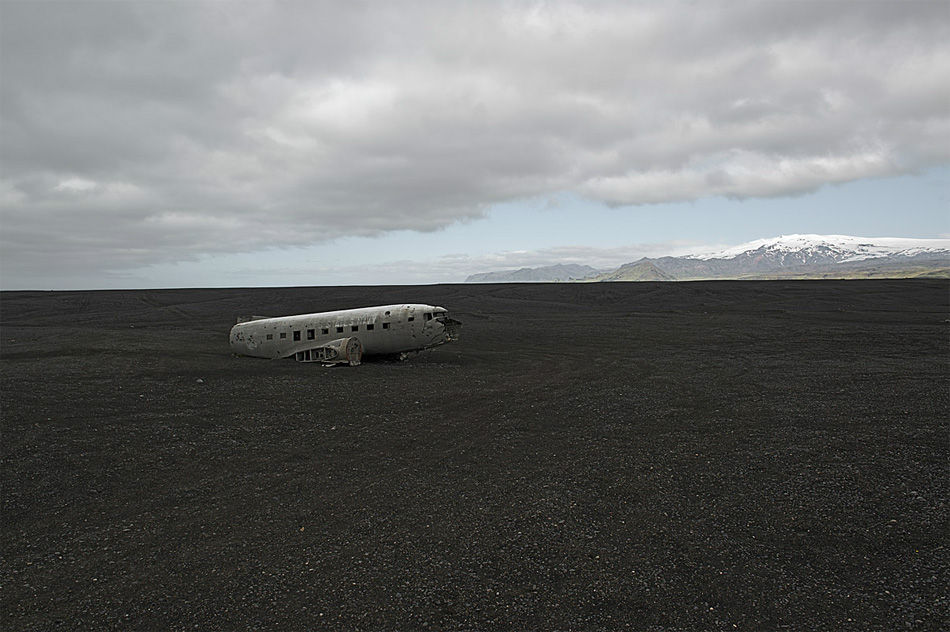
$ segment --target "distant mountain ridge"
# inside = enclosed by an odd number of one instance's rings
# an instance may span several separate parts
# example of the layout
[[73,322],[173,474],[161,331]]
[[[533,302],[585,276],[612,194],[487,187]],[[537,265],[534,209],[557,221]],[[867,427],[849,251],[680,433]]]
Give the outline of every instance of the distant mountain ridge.
[[657,266],[655,262],[645,258],[636,262],[625,264],[612,272],[596,277],[597,281],[670,281],[677,280],[673,276],[663,271]]
[[581,280],[598,274],[602,271],[586,265],[572,264],[558,264],[548,266],[474,274],[467,277],[465,282],[474,283],[538,282],[551,282]]
[[918,276],[920,271],[902,270],[923,264],[927,268],[947,268],[950,264],[950,240],[928,240],[885,238],[867,238],[837,235],[790,235],[767,239],[757,240],[718,252],[655,259],[651,262],[660,270],[678,280],[781,278],[828,278],[839,272],[843,278],[859,278],[865,273],[877,275],[890,273],[900,276]]
[[[560,267],[556,266],[470,276],[468,281],[496,282],[570,280],[595,281],[674,281],[728,279],[902,278],[924,276],[929,277],[950,278],[950,239],[869,238],[840,235],[789,235],[758,240],[716,252],[642,259],[625,264],[612,271],[585,275],[573,273],[568,277],[546,278],[546,273],[533,273]],[[594,270],[588,266],[575,267]]]

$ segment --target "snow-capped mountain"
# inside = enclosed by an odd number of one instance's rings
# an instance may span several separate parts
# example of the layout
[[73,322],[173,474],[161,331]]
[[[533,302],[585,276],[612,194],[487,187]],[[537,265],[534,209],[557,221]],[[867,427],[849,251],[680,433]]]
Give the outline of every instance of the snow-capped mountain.
[[657,281],[727,279],[814,278],[902,278],[919,276],[950,278],[950,239],[872,238],[841,235],[822,235],[800,234],[752,241],[724,250],[673,257],[645,258],[625,264],[615,270],[591,277],[594,269],[580,266],[567,272],[565,265],[469,276],[468,282],[499,282],[567,280],[602,281]]
[[721,251],[674,257],[665,257],[649,260],[657,269],[677,280],[757,278],[848,278],[901,276],[944,275],[950,267],[950,239],[869,238],[838,235],[789,235],[753,241]]
[[836,263],[886,257],[912,257],[920,255],[947,256],[950,252],[950,239],[871,238],[837,235],[797,234],[753,241],[718,252],[688,255],[690,259],[731,259],[751,253],[760,256],[797,263],[821,262],[826,263]]

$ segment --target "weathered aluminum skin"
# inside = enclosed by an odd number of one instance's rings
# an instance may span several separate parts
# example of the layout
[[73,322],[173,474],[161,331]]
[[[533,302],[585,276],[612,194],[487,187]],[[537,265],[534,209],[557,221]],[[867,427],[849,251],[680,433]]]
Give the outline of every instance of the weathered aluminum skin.
[[[256,317],[235,324],[230,331],[230,345],[233,352],[242,355],[272,359],[292,357],[301,352],[318,349],[345,338],[357,338],[362,347],[362,355],[391,355],[424,349],[456,340],[461,323],[448,318],[446,308],[422,304],[400,304],[269,318]],[[294,332],[298,332],[299,340],[294,340]]]

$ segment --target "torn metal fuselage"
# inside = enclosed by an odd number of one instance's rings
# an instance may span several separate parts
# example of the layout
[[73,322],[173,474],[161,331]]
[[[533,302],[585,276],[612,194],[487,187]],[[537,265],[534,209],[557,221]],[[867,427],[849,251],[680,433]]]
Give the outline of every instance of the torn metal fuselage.
[[444,342],[454,342],[459,340],[461,331],[462,324],[460,321],[449,318],[446,314],[446,316],[435,319],[442,324],[444,329]]
[[359,364],[363,356],[397,356],[426,349],[459,339],[461,322],[450,318],[445,308],[423,304],[399,304],[271,318],[267,317],[239,318],[229,334],[231,350],[240,355],[273,359],[293,357],[300,362],[315,362],[323,364]]

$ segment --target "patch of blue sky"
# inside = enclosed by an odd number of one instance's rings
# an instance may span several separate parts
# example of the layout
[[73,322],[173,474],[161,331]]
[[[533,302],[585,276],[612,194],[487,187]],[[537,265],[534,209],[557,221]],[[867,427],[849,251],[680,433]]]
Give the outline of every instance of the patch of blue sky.
[[924,173],[826,186],[812,193],[789,197],[734,199],[718,197],[689,202],[613,207],[568,193],[494,205],[484,219],[455,224],[445,229],[427,233],[400,231],[376,238],[344,238],[334,244],[314,246],[312,250],[350,259],[385,258],[392,260],[459,253],[475,255],[508,250],[531,250],[562,245],[615,247],[633,243],[687,241],[736,244],[756,239],[796,233],[853,234],[862,236],[937,237],[950,231],[948,200],[950,189],[950,168],[937,168]]
[[[734,245],[757,239],[797,233],[836,234],[876,237],[950,238],[950,167],[942,167],[915,174],[825,186],[815,192],[787,197],[736,199],[717,197],[688,202],[614,207],[567,192],[493,205],[482,218],[459,222],[434,232],[396,231],[377,237],[347,237],[303,247],[271,249],[247,253],[202,256],[196,261],[152,265],[129,274],[147,287],[285,285],[351,283],[400,283],[400,269],[386,269],[384,264],[400,262],[423,263],[451,257],[476,258],[504,252],[531,251],[568,246],[606,249],[641,244],[668,244],[672,245],[695,244],[698,252],[706,247]],[[461,280],[407,272],[404,283]]]

